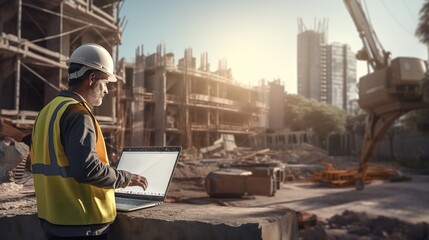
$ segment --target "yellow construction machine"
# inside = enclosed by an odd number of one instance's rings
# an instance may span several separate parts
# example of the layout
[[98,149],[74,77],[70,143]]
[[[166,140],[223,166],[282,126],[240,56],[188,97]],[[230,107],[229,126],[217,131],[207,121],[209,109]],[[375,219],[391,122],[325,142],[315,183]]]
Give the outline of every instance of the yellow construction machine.
[[377,37],[364,12],[360,0],[344,0],[347,9],[353,20],[363,44],[363,49],[356,54],[357,59],[367,61],[368,65],[372,68],[372,71],[359,79],[359,98],[358,102],[361,108],[367,111],[367,115],[366,126],[359,163],[359,168],[356,175],[355,186],[357,190],[364,190],[365,182],[367,176],[368,162],[376,146],[386,132],[398,118],[409,111],[417,109],[429,108],[429,104],[422,101],[422,95],[419,90],[421,82],[427,71],[427,62],[421,59],[409,57],[398,57],[391,60],[390,53],[385,51]]

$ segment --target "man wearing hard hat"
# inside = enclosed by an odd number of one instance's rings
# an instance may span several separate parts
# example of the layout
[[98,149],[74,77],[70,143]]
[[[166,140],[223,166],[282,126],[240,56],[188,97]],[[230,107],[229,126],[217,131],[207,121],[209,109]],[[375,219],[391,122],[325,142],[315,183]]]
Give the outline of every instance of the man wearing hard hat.
[[103,135],[99,125],[92,112],[92,107],[101,105],[104,96],[108,94],[107,83],[118,81],[113,73],[113,61],[111,55],[102,46],[95,44],[84,44],[75,50],[67,61],[69,89],[63,91],[42,109],[38,116],[34,125],[32,136],[31,157],[38,212],[42,227],[46,234],[47,239],[58,239],[74,237],[76,239],[107,239],[107,233],[110,225],[116,217],[116,210],[114,196],[114,189],[129,186],[140,186],[146,190],[148,183],[144,177],[110,167]]

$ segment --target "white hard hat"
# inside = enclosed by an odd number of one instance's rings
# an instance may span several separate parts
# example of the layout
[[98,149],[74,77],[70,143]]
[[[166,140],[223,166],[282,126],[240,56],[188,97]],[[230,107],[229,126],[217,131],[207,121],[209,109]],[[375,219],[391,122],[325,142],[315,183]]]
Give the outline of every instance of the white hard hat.
[[69,74],[69,79],[77,78],[82,76],[87,70],[94,69],[101,71],[109,75],[107,80],[110,82],[116,82],[117,80],[113,72],[114,69],[113,60],[111,56],[107,50],[101,46],[97,44],[92,43],[88,43],[81,46],[76,49],[66,61],[68,67],[71,63],[75,63],[85,65],[80,70]]

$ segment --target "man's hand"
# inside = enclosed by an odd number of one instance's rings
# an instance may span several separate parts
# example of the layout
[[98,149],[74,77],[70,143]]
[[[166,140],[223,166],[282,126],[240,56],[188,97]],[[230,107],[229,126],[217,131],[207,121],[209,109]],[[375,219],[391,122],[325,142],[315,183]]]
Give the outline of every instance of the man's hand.
[[147,179],[144,177],[136,174],[132,174],[131,176],[131,180],[129,184],[129,186],[140,186],[145,190],[147,189],[148,183]]

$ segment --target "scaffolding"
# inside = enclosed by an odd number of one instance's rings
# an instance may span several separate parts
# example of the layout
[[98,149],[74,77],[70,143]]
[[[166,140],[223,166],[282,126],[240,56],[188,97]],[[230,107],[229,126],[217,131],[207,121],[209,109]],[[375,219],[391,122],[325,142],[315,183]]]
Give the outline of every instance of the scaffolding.
[[[10,120],[16,127],[31,128],[37,114],[59,91],[67,88],[67,68],[65,61],[71,52],[84,43],[93,42],[105,47],[118,63],[118,50],[117,46],[121,41],[122,30],[125,20],[119,20],[119,12],[123,2],[115,0],[14,0],[3,2],[0,6],[0,92],[2,98],[0,105],[0,117]],[[94,112],[105,134],[111,152],[124,141],[118,133],[123,130],[123,123],[119,118],[122,108],[120,104],[121,90],[123,83],[123,77],[119,75],[120,80],[109,92],[102,107],[95,109]],[[117,68],[117,74],[123,72]]]
[[[185,54],[176,67],[173,53],[166,53],[163,45],[158,45],[155,54],[144,56],[142,46],[136,50],[136,63],[130,64],[118,59],[118,46],[121,42],[122,29],[126,22],[125,18],[118,18],[123,1],[116,0],[14,0],[0,3],[0,94],[3,98],[0,102],[0,118],[8,119],[15,127],[30,129],[39,111],[62,90],[67,88],[67,68],[65,61],[72,51],[84,43],[92,42],[101,45],[111,53],[115,61],[118,83],[109,84],[109,94],[104,98],[101,106],[94,108],[94,114],[101,126],[109,154],[118,154],[124,146],[149,145],[180,145],[186,148],[208,146],[223,134],[234,134],[238,142],[249,142],[249,137],[254,133],[253,129],[267,126],[269,116],[266,99],[260,99],[260,89],[242,86],[233,80],[231,71],[226,60],[220,61],[217,71],[210,71],[207,52],[201,55],[202,62],[198,69],[191,48],[185,49]],[[279,99],[283,96],[274,94],[273,98]],[[280,93],[285,94],[282,85]]]

